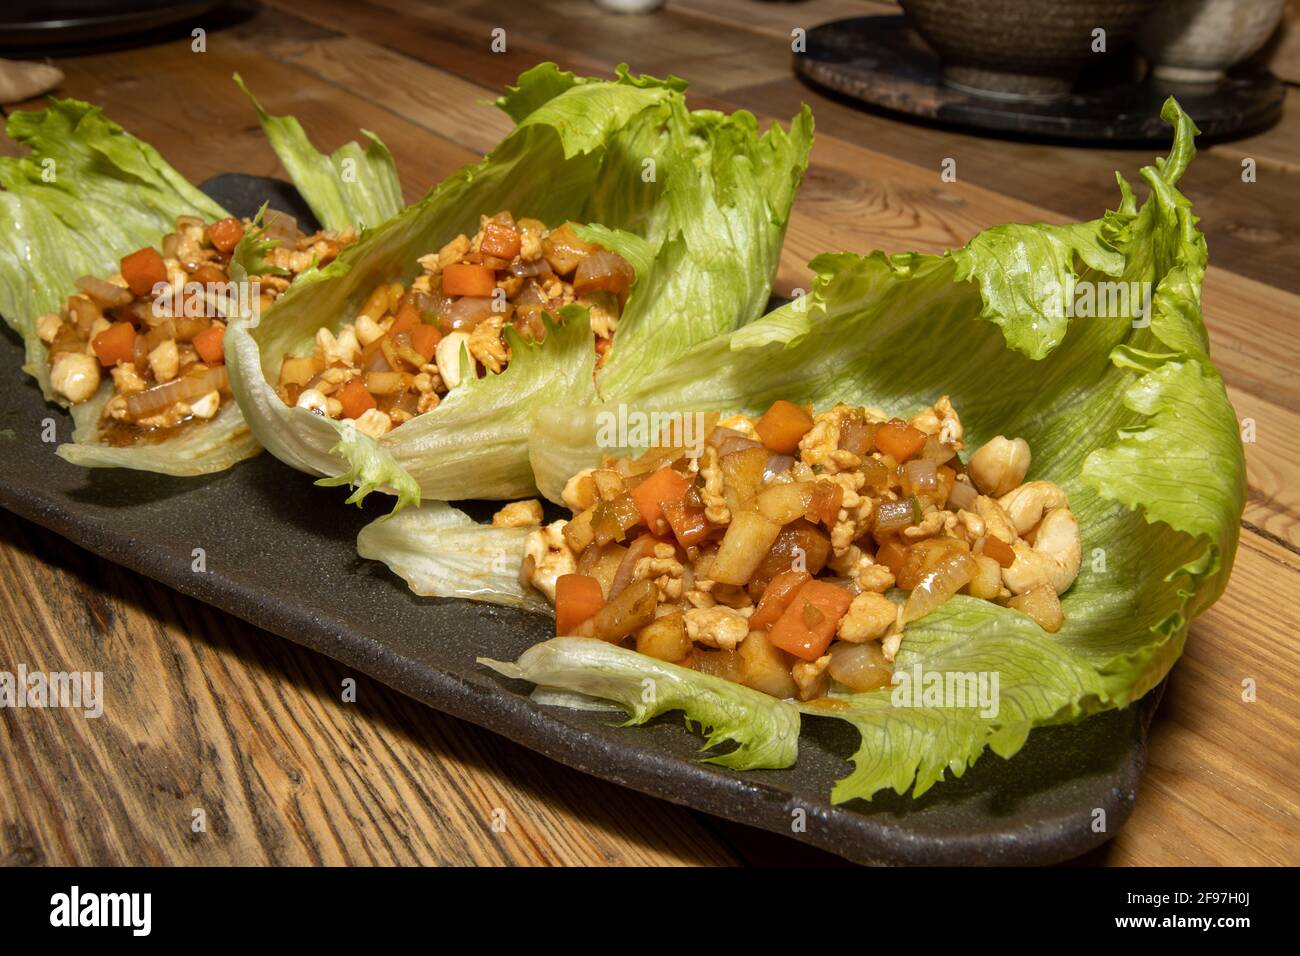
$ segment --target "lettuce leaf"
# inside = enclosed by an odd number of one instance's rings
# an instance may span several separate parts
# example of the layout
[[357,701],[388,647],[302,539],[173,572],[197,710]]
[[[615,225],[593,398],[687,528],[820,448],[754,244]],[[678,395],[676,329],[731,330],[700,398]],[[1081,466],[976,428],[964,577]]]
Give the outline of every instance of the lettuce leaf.
[[[51,98],[46,110],[11,113],[5,128],[10,138],[31,149],[24,157],[0,157],[0,202],[7,228],[0,233],[0,315],[25,340],[25,371],[37,379],[47,400],[57,399],[50,387],[46,350],[35,331],[38,316],[59,310],[81,275],[115,275],[121,257],[143,246],[157,246],[182,214],[217,220],[229,214],[171,168],[154,148],[134,137],[89,103]],[[60,456],[82,466],[117,466],[184,476],[221,470],[260,451],[237,408],[230,404],[214,421],[187,429],[170,441],[132,447],[114,447],[98,444],[97,418],[112,389],[107,378],[97,397],[72,409],[75,427],[73,442],[59,447]]]
[[477,660],[508,677],[530,681],[545,688],[563,688],[596,699],[614,701],[630,716],[624,726],[641,724],[664,712],[683,711],[688,725],[697,726],[706,738],[703,750],[710,751],[728,743],[736,746],[701,759],[737,770],[786,768],[797,759],[800,718],[796,706],[729,681],[644,656],[603,641],[584,638],[558,637],[527,649],[514,664],[483,658]]
[[534,491],[527,441],[534,413],[549,404],[583,405],[625,391],[649,371],[669,364],[693,344],[756,318],[767,299],[789,211],[811,144],[811,116],[805,108],[786,131],[777,126],[760,136],[752,115],[686,110],[681,80],[634,76],[621,66],[612,82],[575,76],[547,63],[528,71],[496,102],[518,125],[481,163],[461,169],[416,204],[365,235],[328,267],[299,277],[262,322],[249,315],[231,323],[226,338],[233,389],[257,437],[272,453],[295,468],[330,478],[356,468],[329,423],[282,404],[271,387],[284,354],[308,349],[318,328],[348,322],[379,281],[410,280],[420,271],[415,259],[478,227],[479,216],[506,209],[556,225],[568,219],[590,225],[584,232],[628,258],[638,272],[607,363],[594,371],[594,340],[583,309],[568,307],[539,346],[508,332],[512,361],[502,374],[470,379],[435,408],[378,439],[378,443],[419,486],[423,498],[518,498]]
[[400,184],[391,153],[373,132],[361,130],[369,142],[365,148],[351,141],[328,156],[315,149],[296,118],[268,115],[237,73],[232,78],[253,104],[269,142],[294,184],[324,229],[342,230],[352,225],[359,230],[376,226],[397,214],[403,206]]
[[360,557],[382,561],[408,584],[414,593],[424,596],[473,598],[549,613],[549,606],[537,591],[522,586],[519,579],[528,528],[497,528],[477,523],[465,513],[442,502],[432,501],[380,519],[365,526],[358,535],[357,548]]
[[[840,401],[878,406],[906,416],[947,392],[961,414],[969,449],[999,434],[1025,437],[1034,451],[1030,477],[1054,481],[1066,491],[1083,532],[1083,570],[1062,601],[1066,623],[1056,635],[1044,632],[1025,616],[990,603],[959,596],[905,630],[897,671],[947,676],[997,674],[1000,690],[996,715],[893,696],[896,688],[840,698],[834,706],[804,705],[806,715],[850,722],[863,737],[851,774],[835,786],[833,800],[867,799],[885,787],[920,795],[950,773],[957,777],[988,748],[1006,758],[1018,750],[1032,728],[1128,705],[1159,683],[1182,651],[1189,623],[1222,593],[1235,555],[1247,483],[1237,420],[1209,354],[1200,303],[1207,249],[1178,181],[1194,154],[1195,125],[1171,98],[1162,113],[1176,133],[1170,154],[1140,171],[1150,193],[1141,207],[1122,177],[1118,208],[1091,222],[1071,226],[1009,225],[984,231],[960,249],[943,255],[823,255],[812,262],[817,277],[811,293],[755,323],[697,346],[626,393],[621,404],[546,408],[538,415],[530,449],[540,488],[554,499],[567,476],[617,449],[598,445],[603,414],[717,410],[759,413],[777,397],[827,406]],[[1087,293],[1107,302],[1104,315],[1087,315]]]
[[[514,664],[480,658],[481,662],[507,676],[539,684],[532,697],[538,704],[594,710],[609,708],[600,702],[613,701],[630,716],[627,725],[640,724],[662,713],[683,710],[688,722],[705,730],[707,751],[731,742],[735,747],[703,759],[738,769],[787,767],[796,760],[800,717],[795,706],[731,682],[649,658],[604,642],[579,638],[558,638],[530,648]],[[495,528],[478,522],[444,502],[428,501],[395,515],[386,516],[366,525],[358,535],[357,552],[364,558],[382,561],[421,596],[473,598],[550,614],[550,606],[538,592],[519,583],[525,543],[531,528]]]

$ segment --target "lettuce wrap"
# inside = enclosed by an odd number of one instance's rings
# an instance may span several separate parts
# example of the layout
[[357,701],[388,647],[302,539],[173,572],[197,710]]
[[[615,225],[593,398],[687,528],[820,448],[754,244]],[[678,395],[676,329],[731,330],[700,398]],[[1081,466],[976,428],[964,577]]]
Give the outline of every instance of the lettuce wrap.
[[[534,491],[527,441],[535,413],[553,403],[579,405],[620,396],[652,371],[668,366],[691,346],[757,318],[767,301],[790,209],[811,142],[811,116],[806,107],[786,131],[778,125],[760,136],[752,114],[686,110],[682,80],[634,76],[621,66],[614,81],[583,78],[544,63],[526,73],[496,102],[518,125],[482,162],[459,170],[413,206],[366,234],[333,264],[297,281],[262,321],[246,315],[231,323],[226,337],[233,392],[259,441],[285,463],[332,483],[356,486],[355,501],[376,487],[397,496],[399,507],[419,498],[510,498]],[[317,331],[350,321],[378,281],[408,281],[419,272],[417,260],[502,209],[557,225],[570,220],[587,224],[577,234],[623,256],[637,275],[606,363],[596,372],[594,337],[582,305],[568,305],[547,324],[543,342],[526,341],[508,326],[509,365],[501,372],[478,378],[468,375],[438,406],[375,439],[339,421],[284,404],[273,386],[283,356],[308,350]],[[340,163],[327,163],[289,126],[273,134],[288,169],[316,170],[315,185],[301,174],[294,177],[322,218],[334,215],[314,191],[327,192]],[[249,273],[261,267],[257,244],[250,238],[235,256]]]
[[[58,311],[81,276],[106,277],[118,272],[120,257],[145,247],[157,247],[182,215],[213,222],[231,215],[176,172],[153,147],[135,138],[89,103],[51,98],[46,110],[14,113],[5,126],[11,139],[30,148],[28,156],[0,159],[0,200],[13,226],[0,241],[0,315],[25,340],[25,370],[37,379],[47,400],[69,405],[51,386],[47,351],[36,330],[37,317]],[[70,406],[75,428],[72,443],[60,446],[58,453],[70,462],[87,467],[124,467],[183,476],[219,471],[261,451],[235,402],[227,402],[212,421],[191,424],[164,439],[112,446],[101,439],[100,416],[114,389],[106,376],[94,398]],[[289,170],[320,220],[330,229],[361,228],[397,213],[402,204],[389,151],[370,133],[368,147],[348,143],[330,157],[308,156]],[[305,139],[297,122],[268,117],[255,102],[273,146],[283,155]],[[249,242],[264,253],[270,245],[252,236]]]
[[[1207,248],[1178,182],[1193,157],[1195,125],[1171,98],[1161,114],[1175,129],[1170,154],[1140,171],[1150,191],[1142,205],[1121,176],[1119,206],[1095,221],[1065,226],[1010,224],[985,230],[960,249],[941,255],[831,254],[813,260],[816,281],[808,295],[739,330],[703,343],[623,394],[624,411],[763,411],[774,398],[813,402],[820,409],[841,401],[908,412],[946,392],[961,410],[969,448],[1000,434],[1024,436],[1035,453],[1029,478],[1052,480],[1066,492],[1083,534],[1083,571],[1062,599],[1065,625],[1051,635],[1014,610],[960,595],[906,627],[894,669],[899,687],[796,706],[806,716],[847,721],[862,735],[852,772],[834,786],[833,802],[870,798],[884,788],[919,796],[949,773],[958,777],[987,749],[1010,758],[1034,729],[1129,705],[1160,683],[1181,653],[1191,621],[1223,593],[1236,551],[1247,483],[1238,421],[1210,355],[1200,306]],[[600,441],[602,417],[620,410],[611,405],[543,408],[534,426],[532,457],[540,487],[554,498],[569,475],[621,450]],[[620,700],[620,694],[603,692],[587,642],[558,639],[527,652],[508,673],[561,689]],[[998,675],[996,713],[936,705],[905,690],[900,674]],[[385,536],[419,535],[402,546],[421,558],[396,570],[428,593],[447,593],[456,578],[438,534],[421,531],[418,511],[397,517]],[[689,719],[707,722],[718,692],[697,674],[692,693],[673,696]],[[729,719],[729,740],[757,749],[770,731],[770,717],[755,711],[752,721]],[[386,561],[388,556],[369,527],[362,532],[362,553]],[[461,558],[472,553],[461,527]],[[673,677],[689,684],[692,670]],[[649,677],[661,663],[646,661]]]
[[[7,228],[0,235],[0,316],[23,340],[26,352],[24,371],[36,378],[47,401],[59,400],[51,388],[46,348],[35,331],[38,316],[57,311],[81,276],[110,276],[118,271],[120,257],[146,246],[157,246],[181,215],[213,220],[230,215],[168,165],[154,148],[127,133],[95,107],[82,101],[50,99],[46,110],[11,113],[6,125],[8,136],[31,149],[25,157],[0,157],[0,202]],[[260,450],[234,402],[229,402],[213,420],[186,429],[167,441],[114,448],[99,442],[99,416],[113,389],[106,377],[95,397],[71,407],[75,428],[71,443],[60,445],[58,454],[72,463],[89,467],[124,467],[177,475],[195,475],[224,469]]]

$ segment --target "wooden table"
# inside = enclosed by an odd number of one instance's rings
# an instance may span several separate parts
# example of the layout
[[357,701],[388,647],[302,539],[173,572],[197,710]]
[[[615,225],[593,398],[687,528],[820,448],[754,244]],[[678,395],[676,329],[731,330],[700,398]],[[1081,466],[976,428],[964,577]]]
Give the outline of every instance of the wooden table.
[[[43,530],[6,515],[0,522],[0,665],[104,670],[116,706],[99,721],[70,720],[59,712],[0,712],[0,860],[7,863],[389,863],[718,864],[833,861],[792,841],[735,826],[580,775],[486,731],[433,712],[336,663],[84,553]],[[244,15],[207,20],[206,53],[192,53],[188,29],[139,49],[58,58],[68,77],[60,92],[99,103],[195,182],[224,170],[283,175],[247,104],[227,79],[238,70],[271,112],[297,115],[318,144],[332,149],[365,126],[391,146],[410,199],[495,144],[510,124],[482,101],[541,59],[605,76],[621,60],[638,71],[687,77],[696,102],[786,119],[806,100],[815,110],[819,137],[789,233],[778,286],[804,285],[810,255],[829,249],[941,251],[998,222],[1091,218],[1116,201],[1113,169],[1133,180],[1152,150],[1078,148],[977,138],[861,111],[800,86],[790,73],[790,30],[873,9],[861,0],[762,3],[751,0],[676,0],[651,19],[604,14],[586,0],[540,0],[508,5],[480,0],[317,0],[307,5],[274,0]],[[1282,123],[1266,133],[1203,150],[1182,183],[1202,220],[1212,254],[1204,300],[1215,352],[1240,417],[1255,420],[1257,441],[1248,447],[1250,490],[1234,577],[1223,599],[1197,622],[1155,723],[1143,792],[1127,828],[1089,861],[1122,864],[1300,864],[1296,777],[1300,759],[1300,660],[1294,631],[1300,599],[1300,453],[1300,345],[1300,100],[1291,96]],[[358,678],[358,702],[341,702],[342,680]],[[506,29],[507,52],[490,53],[491,30]],[[956,158],[958,182],[941,181],[940,163]],[[1240,181],[1245,157],[1257,160],[1258,182]],[[207,832],[191,832],[192,810],[207,810]],[[1257,682],[1257,701],[1241,700],[1246,677]]]

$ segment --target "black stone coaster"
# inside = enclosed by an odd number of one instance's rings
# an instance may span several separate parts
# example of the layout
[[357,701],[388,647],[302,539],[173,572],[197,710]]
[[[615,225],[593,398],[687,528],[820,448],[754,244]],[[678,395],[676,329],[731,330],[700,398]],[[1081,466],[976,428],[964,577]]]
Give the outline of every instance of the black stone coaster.
[[955,88],[944,84],[940,59],[900,15],[841,19],[809,30],[806,52],[794,54],[794,72],[811,85],[860,103],[922,118],[941,125],[1037,138],[1115,142],[1169,142],[1170,130],[1160,117],[1161,105],[1170,94],[1176,97],[1207,138],[1223,138],[1258,131],[1279,119],[1286,88],[1272,73],[1262,69],[1230,75],[1216,85],[1175,83],[1148,77],[1084,74],[1072,94],[1054,99],[1013,98]]

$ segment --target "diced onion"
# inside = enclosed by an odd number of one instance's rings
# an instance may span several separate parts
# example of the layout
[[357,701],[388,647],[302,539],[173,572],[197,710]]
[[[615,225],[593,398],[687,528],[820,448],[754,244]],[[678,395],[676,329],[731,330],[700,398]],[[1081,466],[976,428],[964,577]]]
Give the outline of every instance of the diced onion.
[[938,437],[932,435],[927,438],[926,443],[922,451],[921,457],[938,465],[944,464],[952,459],[956,453],[952,445],[940,441]]
[[723,427],[715,427],[709,435],[705,443],[717,449],[718,457],[722,458],[729,454],[751,448],[761,447],[761,442],[752,439],[738,431]]
[[509,265],[508,270],[512,275],[523,277],[535,277],[552,271],[545,259],[540,258],[532,261],[516,260]]
[[454,301],[441,315],[441,324],[448,330],[458,330],[468,332],[481,322],[491,316],[493,300],[489,297],[479,297],[463,296]]
[[779,475],[787,473],[795,462],[794,456],[773,453],[768,456],[762,477],[765,482],[771,481]]
[[422,314],[431,315],[440,315],[452,304],[453,299],[440,293],[422,292],[409,292],[408,299]]
[[902,501],[882,502],[877,506],[874,527],[875,532],[886,532],[899,530],[914,523],[913,503],[909,500]]
[[832,678],[852,691],[862,693],[889,686],[893,675],[889,664],[885,659],[880,646],[877,642],[858,644],[838,641],[831,649],[831,659],[828,670]]
[[127,411],[130,419],[137,420],[159,414],[178,402],[190,402],[198,399],[212,391],[224,391],[228,389],[227,367],[222,364],[187,373],[183,377],[126,396]]
[[617,569],[612,580],[607,600],[612,601],[631,581],[637,561],[652,554],[654,546],[658,541],[650,535],[642,535],[632,542]]
[[938,561],[934,567],[923,575],[920,582],[912,590],[904,609],[903,623],[909,623],[927,615],[944,603],[971,580],[975,565],[969,553],[955,549]]
[[620,295],[629,289],[635,277],[635,273],[631,265],[618,254],[599,248],[583,259],[578,266],[573,281],[574,295],[581,296],[597,291],[604,291]]
[[903,467],[906,486],[912,494],[926,494],[934,492],[937,488],[937,475],[935,462],[922,459],[914,459],[906,463]]
[[112,308],[129,304],[134,298],[130,291],[107,281],[94,276],[87,275],[79,278],[75,281],[76,287],[87,295],[94,301],[103,308]]
[[954,511],[959,510],[969,510],[978,496],[976,489],[966,481],[956,480],[953,484],[947,500],[947,508]]
[[268,207],[264,217],[265,239],[296,242],[302,235],[295,218],[287,213]]
[[849,418],[840,425],[839,448],[859,456],[864,456],[871,450],[875,428],[873,424],[859,418]]

